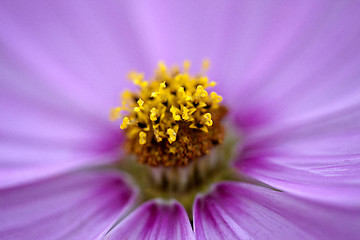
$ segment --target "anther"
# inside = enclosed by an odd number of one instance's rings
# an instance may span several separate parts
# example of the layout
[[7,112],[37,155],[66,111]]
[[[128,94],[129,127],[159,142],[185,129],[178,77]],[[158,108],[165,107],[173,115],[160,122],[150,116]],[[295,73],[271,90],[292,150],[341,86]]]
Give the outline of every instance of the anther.
[[122,124],[120,126],[121,129],[123,129],[127,128],[127,126],[129,122],[129,118],[128,117],[124,117]]
[[145,132],[141,131],[139,134],[139,144],[144,145],[146,142],[146,138],[147,134]]
[[184,60],[182,73],[177,67],[168,70],[164,62],[160,62],[152,80],[144,82],[144,74],[133,72],[129,74],[129,78],[139,87],[139,91],[135,93],[126,90],[122,96],[122,106],[112,109],[110,113],[110,119],[115,120],[120,117],[120,113],[125,116],[120,126],[121,129],[125,129],[125,133],[128,139],[126,143],[129,152],[135,154],[140,162],[155,166],[161,165],[166,166],[186,165],[190,162],[206,154],[216,144],[221,143],[224,136],[224,131],[220,121],[226,113],[225,107],[221,106],[222,97],[213,92],[208,93],[207,88],[215,86],[215,82],[209,82],[208,77],[204,75],[203,71],[208,69],[210,63],[204,60],[202,70],[199,75],[192,76],[189,72],[191,63]]

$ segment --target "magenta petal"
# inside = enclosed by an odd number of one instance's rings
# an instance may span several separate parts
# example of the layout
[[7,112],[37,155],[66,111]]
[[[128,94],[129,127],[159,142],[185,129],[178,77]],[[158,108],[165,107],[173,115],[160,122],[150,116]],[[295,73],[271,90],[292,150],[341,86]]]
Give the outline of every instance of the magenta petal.
[[321,204],[295,197],[284,192],[280,192],[270,189],[258,186],[243,183],[227,182],[217,185],[213,191],[207,195],[197,198],[194,207],[194,225],[196,238],[201,240],[210,239],[302,239],[358,239],[360,232],[360,209],[344,209]]
[[2,239],[71,239],[94,239],[104,234],[134,201],[135,197],[135,192],[131,187],[118,172],[110,171],[86,172],[76,172],[35,183],[14,188],[6,189],[0,191],[0,235]]
[[160,200],[154,200],[143,204],[121,222],[106,235],[105,239],[117,240],[118,239],[131,239],[154,240],[175,240],[180,239],[189,240],[194,239],[194,237],[187,214],[182,205],[175,201],[167,202],[163,202]]
[[360,113],[360,105],[317,119],[287,129],[275,130],[268,132],[259,132],[258,136],[250,135],[244,141],[244,148],[241,156],[236,165],[240,171],[281,190],[293,193],[305,197],[344,205],[358,205],[360,201],[360,127],[359,123]]

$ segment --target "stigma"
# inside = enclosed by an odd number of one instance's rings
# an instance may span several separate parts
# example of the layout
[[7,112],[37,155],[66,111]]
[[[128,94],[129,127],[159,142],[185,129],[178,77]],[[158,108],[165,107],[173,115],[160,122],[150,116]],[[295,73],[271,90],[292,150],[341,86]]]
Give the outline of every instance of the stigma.
[[154,166],[172,167],[177,166],[186,166],[190,163],[209,153],[212,148],[224,141],[224,128],[221,123],[228,110],[222,105],[222,97],[215,92],[209,90],[217,84],[209,80],[206,74],[210,64],[208,60],[204,60],[200,72],[195,75],[190,75],[190,61],[184,61],[182,69],[176,66],[169,69],[163,61],[159,63],[154,75],[150,80],[145,80],[143,73],[131,72],[128,77],[138,87],[138,91],[124,91],[121,96],[121,105],[112,109],[110,113],[110,121],[122,120],[120,127],[124,132],[127,139],[125,148],[128,152],[135,155],[138,162]]

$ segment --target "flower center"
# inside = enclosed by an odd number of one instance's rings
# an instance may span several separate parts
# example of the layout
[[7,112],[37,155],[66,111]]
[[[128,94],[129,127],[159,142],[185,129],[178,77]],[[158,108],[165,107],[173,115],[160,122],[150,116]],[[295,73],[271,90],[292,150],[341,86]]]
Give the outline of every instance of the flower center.
[[209,82],[208,77],[204,75],[209,65],[208,61],[203,62],[202,70],[196,77],[189,74],[190,63],[185,61],[182,73],[177,66],[168,70],[164,63],[160,62],[153,79],[145,82],[143,74],[135,72],[129,73],[129,78],[140,88],[138,92],[125,91],[122,95],[122,105],[111,110],[110,120],[116,120],[121,117],[123,118],[120,128],[125,130],[127,138],[126,150],[137,156],[137,161],[152,166],[186,166],[190,163],[209,153],[210,149],[222,142],[224,138],[224,129],[220,122],[226,114],[226,108],[220,104],[223,98],[213,91],[208,93],[208,88],[215,86],[216,82]]
[[204,60],[200,73],[194,76],[189,73],[190,63],[185,61],[181,72],[179,67],[167,68],[164,63],[160,62],[153,78],[148,81],[144,81],[144,74],[131,72],[128,77],[140,88],[135,92],[125,91],[122,95],[122,105],[112,109],[110,115],[111,120],[123,119],[120,127],[124,132],[126,137],[125,148],[128,154],[120,161],[118,167],[132,175],[140,188],[143,201],[154,198],[174,198],[181,202],[191,217],[192,203],[197,193],[205,191],[213,183],[223,180],[233,180],[239,177],[230,166],[230,162],[233,158],[234,150],[238,139],[233,130],[227,131],[222,121],[227,112],[227,108],[222,104],[222,97],[213,91],[208,90],[217,83],[210,82],[205,74],[210,62]]

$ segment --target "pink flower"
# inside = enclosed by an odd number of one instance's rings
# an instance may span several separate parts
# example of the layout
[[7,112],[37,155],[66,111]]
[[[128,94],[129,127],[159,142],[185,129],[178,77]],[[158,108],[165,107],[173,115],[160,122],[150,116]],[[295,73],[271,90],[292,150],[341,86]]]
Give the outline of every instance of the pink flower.
[[[153,1],[5,1],[0,1],[0,117],[0,239],[294,239],[357,239],[360,235],[360,31],[360,7],[358,1],[303,1],[297,2],[275,1]],[[108,110],[117,103],[118,95],[129,83],[123,80],[129,70],[138,69],[150,75],[159,59],[172,63],[179,63],[189,58],[197,67],[203,57],[209,57],[213,64],[208,77],[218,82],[217,89],[229,108],[229,118],[243,134],[234,166],[241,174],[259,182],[221,182],[214,184],[207,194],[198,194],[193,206],[193,229],[183,206],[177,200],[167,201],[155,198],[136,207],[138,191],[132,179],[115,169],[115,165],[123,153],[119,148],[124,139],[119,133],[118,125],[108,121]]]

